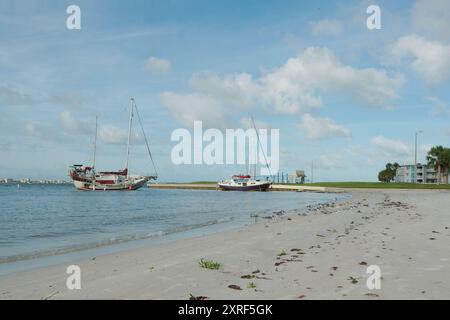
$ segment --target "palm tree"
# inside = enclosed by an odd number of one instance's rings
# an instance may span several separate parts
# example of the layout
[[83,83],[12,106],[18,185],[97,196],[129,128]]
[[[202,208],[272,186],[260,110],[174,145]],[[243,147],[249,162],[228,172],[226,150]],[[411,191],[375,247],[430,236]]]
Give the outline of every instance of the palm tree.
[[448,184],[449,182],[449,177],[450,159],[450,148],[444,148],[444,151],[442,155],[442,164],[445,176],[445,183]]
[[449,179],[450,155],[450,149],[442,146],[435,146],[430,149],[427,156],[428,165],[435,168],[437,175],[437,183],[439,184],[441,181],[441,176],[442,172],[444,173],[445,181],[448,185]]

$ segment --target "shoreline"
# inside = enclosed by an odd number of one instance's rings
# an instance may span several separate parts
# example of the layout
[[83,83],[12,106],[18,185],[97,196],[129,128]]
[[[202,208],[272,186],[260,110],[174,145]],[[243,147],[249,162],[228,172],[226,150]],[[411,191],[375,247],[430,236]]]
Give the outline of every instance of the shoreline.
[[[282,212],[286,214],[296,213],[304,210],[311,205],[293,206],[285,206],[281,205],[273,209],[273,211],[260,208],[250,213],[246,212],[243,214],[242,210],[238,210],[239,217],[229,216],[214,217],[214,219],[198,223],[162,229],[156,231],[150,232],[131,233],[121,237],[113,236],[100,239],[96,241],[80,243],[67,246],[61,246],[45,248],[40,251],[31,251],[8,256],[0,257],[0,276],[4,276],[18,272],[30,270],[54,265],[72,261],[77,261],[86,259],[92,256],[98,256],[126,251],[144,247],[153,246],[200,236],[205,236],[217,233],[244,228],[257,222],[262,216],[273,215],[277,212]],[[345,197],[344,195],[336,196],[331,193],[326,195],[323,199],[315,200],[309,200],[313,205],[317,205],[325,203],[332,202]],[[208,189],[203,191],[211,192]],[[294,194],[295,198],[299,196]]]
[[[316,299],[320,298],[329,299],[407,299],[450,299],[450,264],[450,217],[447,212],[450,202],[449,191],[390,190],[376,191],[351,190],[351,198],[320,206],[307,215],[290,214],[260,221],[249,226],[208,235],[93,257],[76,262],[82,273],[82,290],[69,290],[65,287],[67,276],[66,272],[67,263],[0,276],[0,299],[102,299],[188,299],[190,295],[207,297],[211,299]],[[380,265],[383,277],[381,290],[368,290],[366,286],[366,267],[373,264]],[[203,258],[219,262],[222,266],[218,271],[199,268],[198,261]],[[233,284],[238,286],[243,290],[234,290],[227,287]],[[256,288],[247,288],[251,282]]]

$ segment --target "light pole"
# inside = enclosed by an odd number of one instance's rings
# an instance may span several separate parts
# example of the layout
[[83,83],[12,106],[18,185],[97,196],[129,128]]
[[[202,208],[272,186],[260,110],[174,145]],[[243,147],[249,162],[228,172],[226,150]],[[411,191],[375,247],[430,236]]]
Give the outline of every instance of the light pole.
[[422,133],[422,130],[420,130],[415,132],[415,152],[414,169],[414,183],[417,183],[417,146],[418,134]]

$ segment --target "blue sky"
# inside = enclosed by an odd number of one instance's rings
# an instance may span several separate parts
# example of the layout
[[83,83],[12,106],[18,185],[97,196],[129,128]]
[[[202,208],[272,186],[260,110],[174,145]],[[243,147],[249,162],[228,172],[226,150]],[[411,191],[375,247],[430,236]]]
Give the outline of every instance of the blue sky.
[[[450,2],[444,0],[424,1],[219,1],[6,1],[0,2],[0,177],[65,178],[68,166],[74,163],[90,163],[94,116],[99,115],[98,169],[118,169],[123,166],[129,97],[134,96],[141,112],[162,181],[217,180],[242,170],[238,166],[172,165],[170,154],[175,143],[170,141],[171,132],[178,128],[190,128],[195,120],[202,120],[206,127],[240,128],[250,115],[267,127],[280,129],[280,170],[284,172],[315,167],[315,180],[376,180],[377,173],[388,162],[412,163],[415,130],[424,130],[419,137],[419,159],[424,159],[427,148],[437,144],[450,145]],[[131,172],[144,173],[152,171],[144,147],[138,138],[131,164]],[[366,9],[372,3],[381,7],[381,30],[368,30]],[[81,9],[81,30],[68,30],[66,7],[76,3]]]

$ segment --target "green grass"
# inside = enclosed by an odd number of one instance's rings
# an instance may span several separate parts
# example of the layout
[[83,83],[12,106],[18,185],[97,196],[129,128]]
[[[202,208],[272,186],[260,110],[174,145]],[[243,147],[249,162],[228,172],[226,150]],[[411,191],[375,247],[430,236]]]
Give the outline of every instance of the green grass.
[[450,189],[450,184],[442,184],[438,185],[434,184],[424,184],[402,183],[398,183],[390,182],[392,183],[374,182],[353,182],[324,182],[303,184],[306,186],[330,187],[341,188],[369,188],[392,189]]
[[202,259],[199,262],[199,266],[202,268],[214,270],[218,270],[220,268],[221,264],[212,260],[208,260]]
[[248,289],[252,289],[256,288],[256,284],[252,282],[250,282],[247,286]]

